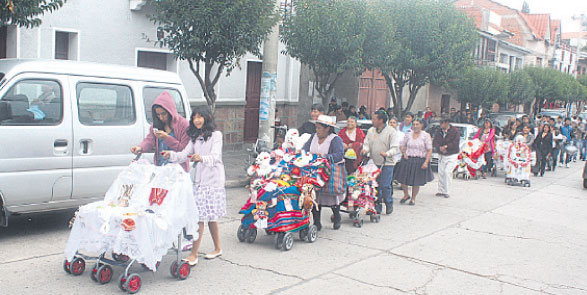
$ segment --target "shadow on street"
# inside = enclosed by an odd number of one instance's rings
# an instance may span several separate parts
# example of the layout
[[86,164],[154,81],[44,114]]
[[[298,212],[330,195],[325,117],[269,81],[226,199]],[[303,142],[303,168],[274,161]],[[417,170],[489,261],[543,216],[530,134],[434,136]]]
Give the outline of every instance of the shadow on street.
[[10,216],[9,221],[9,226],[6,228],[0,226],[0,240],[7,238],[19,236],[28,236],[41,234],[45,234],[49,232],[60,231],[68,228],[68,223],[76,209],[67,209],[69,210],[64,210],[52,212],[26,214],[14,216]]

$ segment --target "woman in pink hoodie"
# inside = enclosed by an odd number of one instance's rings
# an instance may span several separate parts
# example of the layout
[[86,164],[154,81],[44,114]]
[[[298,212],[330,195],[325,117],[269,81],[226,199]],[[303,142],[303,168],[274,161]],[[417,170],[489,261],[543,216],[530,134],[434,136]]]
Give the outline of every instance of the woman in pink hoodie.
[[490,172],[493,166],[493,156],[495,152],[495,130],[493,124],[490,120],[486,119],[481,127],[476,134],[473,139],[479,139],[484,145],[484,157],[487,164],[483,167],[482,174],[482,178],[486,178],[487,173]]
[[[170,161],[162,156],[162,152],[167,150],[171,151],[180,152],[186,147],[190,140],[190,138],[187,133],[189,122],[177,112],[175,104],[171,95],[165,91],[158,96],[155,100],[152,107],[152,113],[153,123],[150,128],[150,131],[140,145],[131,148],[131,152],[135,154],[154,152],[154,164],[160,166],[168,164]],[[185,161],[180,164],[186,172],[189,172],[189,162]]]

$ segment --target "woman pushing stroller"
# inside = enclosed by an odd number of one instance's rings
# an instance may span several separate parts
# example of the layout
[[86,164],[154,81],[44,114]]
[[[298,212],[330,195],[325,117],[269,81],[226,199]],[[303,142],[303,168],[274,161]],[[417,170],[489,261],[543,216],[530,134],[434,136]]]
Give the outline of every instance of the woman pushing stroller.
[[204,228],[204,221],[208,221],[208,226],[210,230],[214,244],[214,251],[204,256],[208,259],[213,259],[222,255],[219,237],[219,230],[217,221],[226,214],[225,172],[222,157],[222,133],[217,131],[212,113],[208,106],[199,106],[193,109],[187,132],[190,139],[188,144],[181,152],[167,151],[162,152],[163,158],[175,163],[182,163],[189,159],[194,163],[195,174],[194,181],[194,194],[196,205],[199,210],[199,218],[198,239],[193,244],[192,252],[185,261],[191,266],[198,264],[198,252]]

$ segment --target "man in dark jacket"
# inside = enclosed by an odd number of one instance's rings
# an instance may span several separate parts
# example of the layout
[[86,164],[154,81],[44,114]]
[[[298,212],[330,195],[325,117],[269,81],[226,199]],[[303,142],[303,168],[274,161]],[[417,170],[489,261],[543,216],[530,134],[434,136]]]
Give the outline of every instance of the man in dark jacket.
[[449,118],[443,118],[440,124],[440,127],[434,136],[433,141],[433,145],[435,152],[439,154],[438,175],[439,179],[438,184],[438,192],[435,196],[449,198],[449,190],[452,179],[452,173],[457,164],[457,159],[459,151],[460,137],[460,133],[457,128],[451,125]]
[[300,135],[306,133],[310,134],[314,134],[316,131],[315,126],[315,122],[318,118],[319,116],[324,114],[324,108],[322,104],[313,104],[311,108],[310,119],[310,121],[304,123],[298,130]]

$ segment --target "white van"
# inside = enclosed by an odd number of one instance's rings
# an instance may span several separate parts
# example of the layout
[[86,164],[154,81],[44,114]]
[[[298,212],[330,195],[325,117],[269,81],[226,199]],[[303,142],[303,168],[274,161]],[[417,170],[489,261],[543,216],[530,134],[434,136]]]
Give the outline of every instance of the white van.
[[[186,92],[177,73],[142,68],[69,61],[8,59],[0,61],[0,226],[7,226],[9,214],[40,212],[71,208],[100,199],[123,167],[128,166],[134,157],[129,151],[130,147],[141,142],[149,130],[152,115],[151,109],[154,99],[164,91],[169,92],[175,100],[178,112],[185,117],[190,114]],[[152,160],[152,155],[144,154],[145,158]]]

